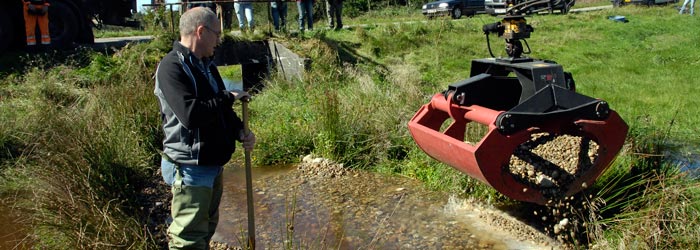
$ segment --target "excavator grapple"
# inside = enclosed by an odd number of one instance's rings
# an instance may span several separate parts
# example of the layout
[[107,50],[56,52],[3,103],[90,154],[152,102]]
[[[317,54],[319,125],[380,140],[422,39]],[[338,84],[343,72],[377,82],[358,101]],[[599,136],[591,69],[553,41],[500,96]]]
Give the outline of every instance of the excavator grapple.
[[[545,205],[554,198],[573,195],[590,186],[611,163],[623,146],[629,128],[621,117],[603,100],[592,98],[576,92],[574,81],[570,73],[564,71],[561,65],[551,61],[520,57],[522,46],[518,40],[529,37],[530,27],[525,27],[523,17],[506,17],[503,21],[485,28],[485,32],[505,27],[506,33],[515,25],[520,26],[519,30],[528,34],[519,33],[508,36],[506,50],[511,57],[477,59],[472,61],[470,78],[451,84],[443,93],[438,93],[413,116],[408,125],[411,134],[418,146],[430,156],[462,172],[487,184],[506,196],[517,200]],[[469,136],[480,129],[486,133],[478,140],[467,140]]]

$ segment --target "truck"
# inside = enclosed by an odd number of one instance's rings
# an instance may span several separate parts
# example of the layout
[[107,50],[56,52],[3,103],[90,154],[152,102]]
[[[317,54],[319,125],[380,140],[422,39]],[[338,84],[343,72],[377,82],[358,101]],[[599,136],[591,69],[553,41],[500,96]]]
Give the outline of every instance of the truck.
[[[69,48],[78,43],[87,44],[94,43],[93,26],[100,24],[123,26],[133,26],[134,22],[130,22],[126,19],[138,10],[136,0],[49,0],[49,29],[53,48]],[[25,46],[26,38],[24,25],[23,6],[23,0],[4,0],[5,7],[0,9],[0,54],[11,48],[21,48]]]

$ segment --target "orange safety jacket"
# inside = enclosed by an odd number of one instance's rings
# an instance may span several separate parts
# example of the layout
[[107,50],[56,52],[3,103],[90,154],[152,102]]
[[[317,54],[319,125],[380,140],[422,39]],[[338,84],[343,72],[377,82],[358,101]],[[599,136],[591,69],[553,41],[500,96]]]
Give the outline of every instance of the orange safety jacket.
[[26,39],[27,45],[36,45],[37,41],[35,34],[36,26],[37,22],[38,22],[41,35],[41,44],[48,45],[52,42],[51,41],[49,30],[49,25],[48,8],[50,4],[45,1],[24,1],[24,17],[25,23]]

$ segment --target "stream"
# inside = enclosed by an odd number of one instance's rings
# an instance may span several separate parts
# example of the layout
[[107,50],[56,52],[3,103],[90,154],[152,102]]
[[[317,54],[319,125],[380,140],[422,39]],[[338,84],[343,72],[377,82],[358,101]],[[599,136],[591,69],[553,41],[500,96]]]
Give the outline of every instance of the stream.
[[[552,245],[547,243],[516,239],[511,232],[498,230],[484,224],[481,219],[467,203],[443,193],[428,190],[417,180],[362,171],[351,171],[326,175],[308,175],[294,167],[252,168],[255,211],[256,248],[261,249],[551,249]],[[220,222],[213,240],[225,243],[231,246],[242,246],[247,236],[247,211],[245,187],[245,169],[239,166],[224,170],[224,194],[220,208]]]

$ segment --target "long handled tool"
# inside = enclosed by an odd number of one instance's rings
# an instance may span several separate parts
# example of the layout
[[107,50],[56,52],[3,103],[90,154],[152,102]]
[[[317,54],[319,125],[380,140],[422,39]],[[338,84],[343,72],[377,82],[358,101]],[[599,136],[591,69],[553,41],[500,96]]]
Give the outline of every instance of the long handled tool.
[[[250,150],[245,149],[244,153],[245,157],[246,186],[247,200],[248,226],[248,249],[255,249],[255,230],[254,207],[252,188],[251,161],[251,154]],[[242,108],[244,128],[244,132],[246,136],[250,134],[250,131],[248,123],[249,118],[248,115],[248,105],[249,99],[247,100],[243,100],[242,104]]]

